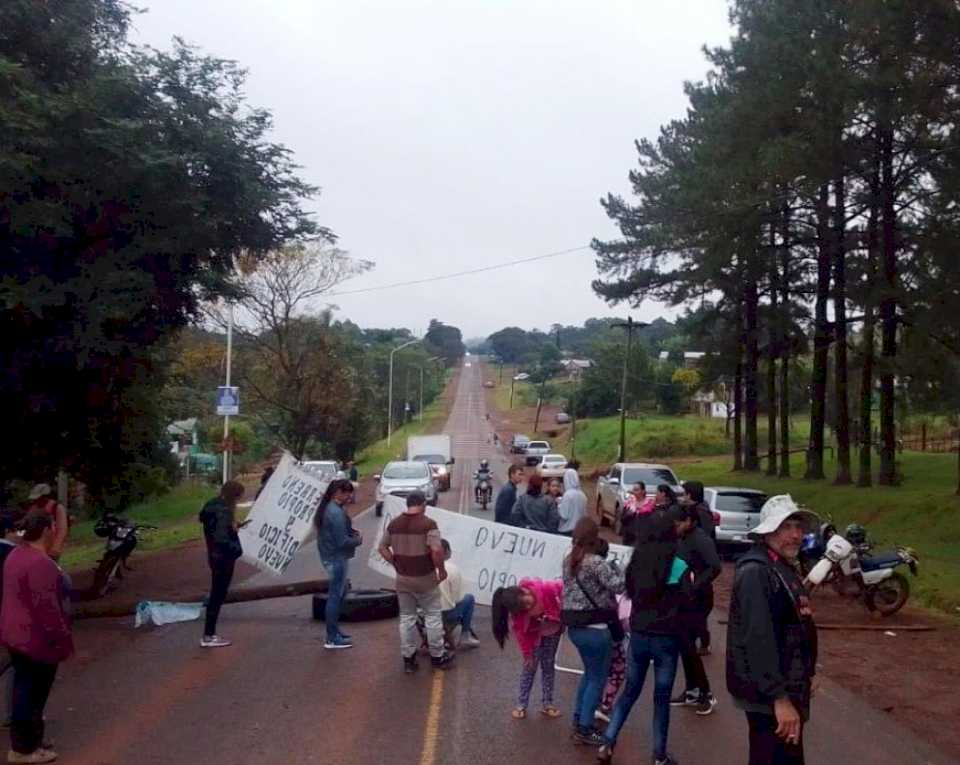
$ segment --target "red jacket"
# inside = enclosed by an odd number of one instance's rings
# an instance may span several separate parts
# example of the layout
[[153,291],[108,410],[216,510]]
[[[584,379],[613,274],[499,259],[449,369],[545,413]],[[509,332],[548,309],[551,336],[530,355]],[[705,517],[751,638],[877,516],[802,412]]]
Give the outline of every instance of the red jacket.
[[[534,595],[538,603],[542,604],[543,608],[542,620],[555,622],[558,627],[560,623],[560,612],[562,604],[562,594],[563,584],[561,580],[544,580],[533,578],[520,579],[519,586],[530,590]],[[512,615],[512,630],[523,655],[527,658],[531,657],[539,644],[542,636],[540,620],[531,618],[525,610]]]
[[4,564],[3,575],[3,597],[0,609],[0,641],[11,650],[25,655],[41,663],[56,664],[69,657],[74,651],[70,621],[64,609],[65,590],[61,569],[46,554],[24,543],[9,554]]

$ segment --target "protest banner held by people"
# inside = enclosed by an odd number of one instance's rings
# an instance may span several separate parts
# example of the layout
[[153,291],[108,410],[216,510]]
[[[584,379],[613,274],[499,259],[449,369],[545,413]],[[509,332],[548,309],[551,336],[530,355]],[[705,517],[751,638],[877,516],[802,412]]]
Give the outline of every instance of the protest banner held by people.
[[33,509],[22,520],[23,542],[9,553],[3,567],[3,596],[0,608],[0,640],[10,652],[14,669],[13,707],[11,717],[9,763],[47,763],[57,760],[56,752],[44,745],[44,710],[56,676],[58,665],[72,655],[74,649],[71,626],[66,606],[67,594],[61,570],[49,555],[56,541],[53,516],[44,509]]
[[817,657],[817,633],[806,590],[794,566],[806,528],[816,522],[815,515],[798,507],[787,494],[770,498],[762,509],[759,523],[750,533],[756,545],[737,562],[729,613],[726,665],[727,687],[735,702],[746,714],[749,732],[749,765],[804,765],[803,729],[810,716],[811,692]]
[[524,466],[514,464],[508,468],[508,480],[501,488],[497,496],[495,504],[495,522],[500,523],[510,523],[513,509],[517,499],[518,486],[524,481]]
[[[449,643],[455,648],[459,645],[470,648],[478,647],[480,642],[473,628],[472,623],[476,600],[472,593],[464,592],[463,578],[458,566],[452,562],[452,550],[450,544],[446,539],[441,539],[447,576],[439,585],[442,602],[444,631]],[[459,633],[459,641],[454,642],[455,633]]]
[[317,545],[321,562],[329,577],[329,586],[325,610],[326,641],[324,645],[325,649],[343,649],[352,647],[352,639],[339,629],[340,609],[348,588],[348,567],[362,541],[360,533],[354,530],[346,508],[353,494],[353,484],[347,479],[334,479],[328,484],[314,517],[317,533]]
[[395,570],[400,614],[399,623],[401,655],[404,663],[404,671],[409,674],[416,671],[419,634],[417,627],[418,608],[422,610],[432,664],[435,669],[447,669],[453,661],[453,655],[445,650],[442,617],[442,600],[438,585],[447,577],[440,532],[436,522],[426,516],[426,497],[420,492],[412,492],[406,499],[406,511],[391,521],[382,536],[378,552]]
[[492,608],[492,626],[494,636],[502,650],[511,628],[523,658],[523,664],[517,703],[511,714],[514,719],[525,719],[538,665],[541,673],[541,714],[554,720],[562,715],[554,704],[555,660],[563,629],[560,617],[562,602],[562,583],[558,580],[524,578],[515,586],[499,588],[494,592]]
[[680,628],[677,615],[681,597],[681,580],[688,566],[677,556],[678,540],[676,526],[685,516],[678,506],[668,510],[648,514],[637,527],[639,536],[626,571],[626,591],[631,601],[630,636],[626,686],[613,708],[598,756],[600,763],[611,763],[619,733],[642,691],[650,663],[654,666],[653,757],[654,765],[676,765],[676,761],[667,751],[671,694],[676,675],[680,644]]
[[579,743],[599,746],[604,741],[594,727],[594,718],[607,680],[614,642],[624,639],[617,613],[616,596],[624,591],[624,574],[614,565],[597,553],[606,546],[599,536],[599,527],[592,519],[582,518],[573,531],[573,547],[563,563],[563,601],[562,620],[568,631],[568,636],[578,651],[584,666],[584,672],[577,690],[572,717],[574,739]]
[[211,575],[211,587],[206,609],[204,630],[200,645],[205,648],[229,647],[230,641],[219,636],[216,630],[219,615],[233,577],[236,561],[243,553],[238,534],[238,526],[235,516],[236,505],[244,493],[244,486],[237,481],[227,481],[222,487],[219,495],[205,503],[198,517],[203,529]]

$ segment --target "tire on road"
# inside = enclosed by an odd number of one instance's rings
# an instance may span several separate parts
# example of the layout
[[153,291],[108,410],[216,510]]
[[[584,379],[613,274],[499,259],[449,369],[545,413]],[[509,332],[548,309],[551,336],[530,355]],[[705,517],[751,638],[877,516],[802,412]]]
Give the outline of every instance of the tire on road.
[[[351,622],[360,622],[396,618],[399,614],[399,606],[396,593],[388,590],[350,590],[341,602],[340,621]],[[313,596],[313,619],[324,621],[327,600],[327,593],[320,593]]]

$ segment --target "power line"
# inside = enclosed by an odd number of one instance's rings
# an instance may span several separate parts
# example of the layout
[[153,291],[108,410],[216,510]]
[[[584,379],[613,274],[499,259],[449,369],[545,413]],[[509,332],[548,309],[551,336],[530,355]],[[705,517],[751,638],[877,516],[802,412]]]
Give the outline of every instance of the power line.
[[588,245],[573,248],[532,257],[520,259],[454,273],[421,279],[357,289],[327,293],[328,296],[343,296],[424,284],[444,280],[491,271],[569,254],[592,248]]

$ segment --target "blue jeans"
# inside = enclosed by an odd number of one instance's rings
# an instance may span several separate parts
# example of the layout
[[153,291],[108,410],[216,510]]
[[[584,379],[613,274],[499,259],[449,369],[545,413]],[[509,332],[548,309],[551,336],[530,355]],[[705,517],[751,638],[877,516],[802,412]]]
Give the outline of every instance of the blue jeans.
[[473,595],[468,593],[451,609],[442,612],[443,621],[448,624],[461,625],[464,634],[469,634],[472,630],[472,622],[475,606],[475,599]]
[[666,754],[670,714],[670,698],[677,671],[680,642],[677,636],[659,635],[631,632],[626,684],[623,693],[614,706],[608,726],[604,735],[611,746],[615,744],[618,735],[632,708],[642,692],[649,664],[653,662],[654,672],[653,753],[656,758],[664,758]]
[[327,638],[331,640],[341,635],[338,623],[340,614],[341,602],[347,591],[348,584],[347,579],[349,563],[349,559],[336,559],[331,561],[321,560],[330,578],[325,611],[325,619]]
[[606,681],[612,656],[612,640],[608,629],[596,629],[588,627],[570,627],[568,633],[571,641],[577,648],[584,666],[584,673],[579,684],[575,699],[573,717],[574,724],[584,729],[592,728],[596,709],[599,704]]

